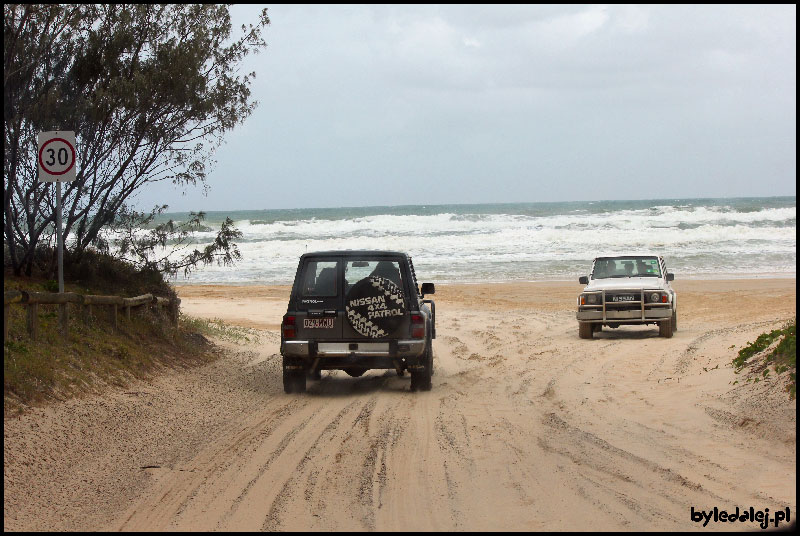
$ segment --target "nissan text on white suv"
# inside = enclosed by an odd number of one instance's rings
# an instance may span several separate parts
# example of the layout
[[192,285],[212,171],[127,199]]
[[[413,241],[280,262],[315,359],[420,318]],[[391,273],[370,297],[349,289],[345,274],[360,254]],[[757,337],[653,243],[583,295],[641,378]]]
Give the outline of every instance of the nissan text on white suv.
[[601,330],[603,326],[614,328],[624,325],[658,324],[660,336],[670,338],[677,329],[677,297],[669,282],[674,281],[674,275],[668,272],[663,258],[657,255],[626,255],[594,258],[591,276],[581,276],[578,281],[586,286],[578,298],[579,338],[591,339],[594,333]]

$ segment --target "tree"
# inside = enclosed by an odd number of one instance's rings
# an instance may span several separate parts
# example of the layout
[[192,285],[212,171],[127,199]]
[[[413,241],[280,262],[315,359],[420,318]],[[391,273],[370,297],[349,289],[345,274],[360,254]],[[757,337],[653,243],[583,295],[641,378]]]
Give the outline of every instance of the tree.
[[[116,218],[113,227],[116,235],[117,255],[130,264],[142,270],[146,269],[173,275],[182,270],[186,275],[199,264],[207,264],[216,260],[222,264],[229,265],[241,256],[237,246],[230,241],[243,235],[233,227],[233,222],[228,218],[222,223],[221,228],[214,241],[201,250],[195,249],[176,260],[173,256],[192,246],[192,233],[205,229],[202,224],[205,214],[191,212],[188,220],[177,224],[171,220],[154,224],[155,217],[168,208],[164,205],[156,208],[148,215],[123,208]],[[98,239],[98,248],[108,252],[108,245],[104,239]],[[155,256],[157,249],[166,250],[169,242],[169,252],[159,258]]]
[[[170,181],[185,187],[205,184],[207,170],[224,134],[249,116],[257,103],[251,102],[249,86],[255,73],[239,75],[239,65],[248,54],[266,47],[260,32],[269,22],[265,8],[256,23],[241,27],[242,35],[232,39],[228,5],[5,5],[4,10],[4,115],[5,129],[4,174],[4,226],[6,253],[15,273],[30,273],[36,248],[54,242],[55,192],[52,183],[37,183],[37,132],[53,130],[76,130],[79,168],[76,180],[67,184],[63,196],[64,231],[72,256],[104,243],[104,234],[111,227],[145,225],[162,206],[149,215],[129,210],[131,195],[156,181]],[[226,222],[212,248],[191,254],[196,262],[230,261],[239,256],[231,240],[238,235],[231,222]],[[160,265],[167,271],[189,267],[184,260]]]

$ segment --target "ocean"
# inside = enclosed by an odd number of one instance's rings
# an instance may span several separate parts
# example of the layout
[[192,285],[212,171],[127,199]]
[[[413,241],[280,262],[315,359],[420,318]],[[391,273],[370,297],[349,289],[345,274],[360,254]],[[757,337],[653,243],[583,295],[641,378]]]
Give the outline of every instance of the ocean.
[[[348,249],[382,249],[403,251],[411,254],[419,280],[437,283],[560,280],[574,280],[590,271],[592,258],[607,254],[651,252],[664,256],[668,269],[679,278],[796,277],[796,197],[770,197],[766,198],[696,199],[490,204],[436,205],[206,212],[205,224],[209,230],[197,233],[198,246],[209,242],[225,218],[231,218],[244,236],[236,242],[243,257],[232,267],[213,265],[198,268],[187,277],[180,273],[173,284],[291,284],[300,255],[306,252]],[[163,214],[161,219],[186,220],[188,213]]]

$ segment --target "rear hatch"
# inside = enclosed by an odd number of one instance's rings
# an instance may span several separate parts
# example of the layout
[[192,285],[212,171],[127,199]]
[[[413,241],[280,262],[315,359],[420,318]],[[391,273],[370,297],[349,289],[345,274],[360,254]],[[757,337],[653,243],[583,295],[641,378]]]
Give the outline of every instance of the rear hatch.
[[410,305],[409,292],[413,286],[403,274],[408,274],[403,258],[366,256],[362,258],[347,257],[312,257],[305,259],[298,271],[294,307],[297,339],[323,341],[372,341],[377,342],[410,337]]

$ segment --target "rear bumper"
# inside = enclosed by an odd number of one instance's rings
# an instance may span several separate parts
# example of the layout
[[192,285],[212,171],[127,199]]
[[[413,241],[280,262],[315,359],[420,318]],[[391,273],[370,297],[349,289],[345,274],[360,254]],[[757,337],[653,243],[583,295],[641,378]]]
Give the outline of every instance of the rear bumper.
[[282,341],[281,354],[288,357],[317,358],[324,360],[342,360],[350,363],[362,360],[367,361],[371,358],[397,359],[416,358],[424,354],[426,341],[422,339],[412,339],[381,342],[350,341],[346,342],[322,342],[303,340]]

